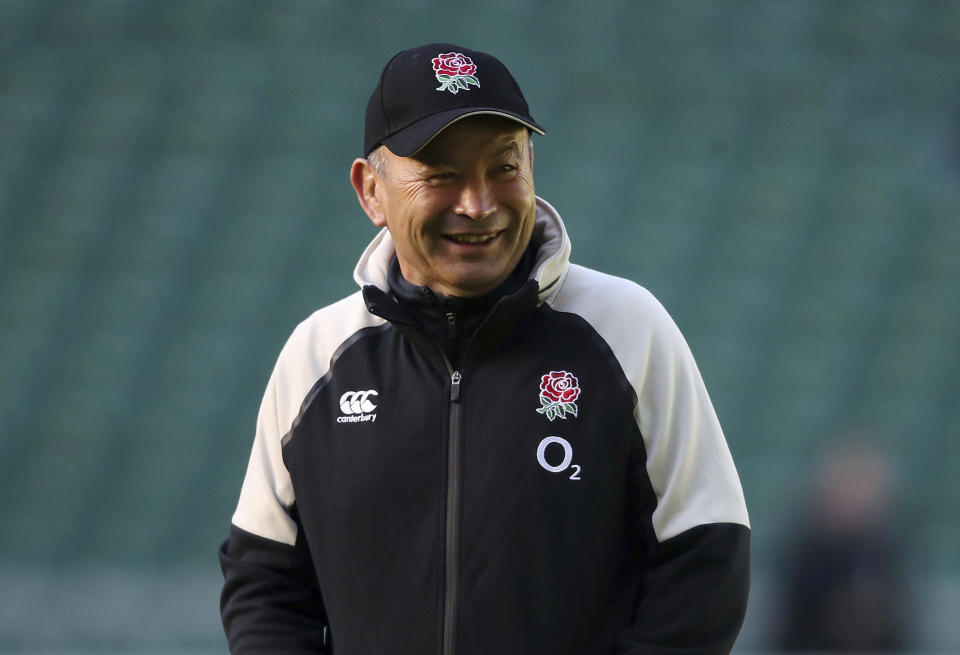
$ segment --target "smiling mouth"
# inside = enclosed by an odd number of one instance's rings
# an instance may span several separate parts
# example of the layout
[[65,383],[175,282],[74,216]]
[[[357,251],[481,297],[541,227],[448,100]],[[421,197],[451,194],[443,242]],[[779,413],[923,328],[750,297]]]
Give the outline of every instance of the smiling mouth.
[[498,236],[501,232],[496,232],[480,235],[443,235],[449,240],[459,243],[466,243],[471,244],[488,242]]

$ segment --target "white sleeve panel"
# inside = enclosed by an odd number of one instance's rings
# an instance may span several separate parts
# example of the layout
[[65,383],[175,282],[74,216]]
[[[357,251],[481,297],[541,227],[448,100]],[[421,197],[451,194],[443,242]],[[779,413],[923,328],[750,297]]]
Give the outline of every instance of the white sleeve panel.
[[647,456],[646,469],[658,501],[652,520],[657,539],[663,541],[699,525],[714,523],[735,523],[750,526],[741,485],[723,433],[699,371],[685,340],[669,314],[650,292],[630,281],[572,265],[567,279],[552,305],[555,310],[578,314],[594,328],[610,347],[637,396],[635,417],[644,441]]
[[333,355],[344,341],[363,328],[383,324],[383,320],[367,312],[361,293],[357,292],[341,301],[317,311],[295,329],[283,348],[268,382],[258,415],[254,442],[238,504],[232,519],[234,525],[248,532],[294,546],[297,535],[297,525],[288,512],[295,500],[291,479],[282,457],[282,439],[291,429],[310,390],[328,372]]

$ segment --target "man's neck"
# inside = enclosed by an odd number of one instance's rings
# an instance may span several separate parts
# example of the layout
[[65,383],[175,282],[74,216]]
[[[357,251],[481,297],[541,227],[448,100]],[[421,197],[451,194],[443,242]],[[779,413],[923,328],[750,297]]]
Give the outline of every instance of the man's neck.
[[396,257],[391,261],[388,278],[390,295],[410,310],[423,330],[440,340],[451,361],[456,363],[465,341],[470,338],[499,299],[517,291],[529,278],[536,260],[537,246],[531,245],[524,253],[520,261],[508,278],[494,290],[480,296],[473,297],[441,296],[425,286],[414,285],[404,278]]

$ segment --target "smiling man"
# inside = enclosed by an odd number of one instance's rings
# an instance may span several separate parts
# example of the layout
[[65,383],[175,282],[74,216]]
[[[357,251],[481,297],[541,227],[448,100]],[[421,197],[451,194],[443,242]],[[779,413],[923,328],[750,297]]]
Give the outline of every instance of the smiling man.
[[362,206],[376,226],[389,228],[401,271],[405,280],[442,296],[470,297],[487,293],[505,281],[518,264],[530,241],[535,221],[536,205],[532,166],[533,151],[526,127],[499,116],[479,115],[459,120],[442,131],[412,157],[400,157],[381,144],[374,155],[375,165],[364,159],[355,160],[350,177]]
[[492,55],[450,44],[432,44],[400,52],[387,64],[367,107],[363,157],[353,161],[349,176],[362,208],[380,232],[362,255],[353,275],[362,290],[317,312],[296,328],[281,353],[261,404],[252,453],[228,538],[219,552],[225,579],[220,608],[232,654],[333,653],[337,655],[590,655],[730,652],[744,616],[749,578],[749,522],[737,473],[696,364],[677,326],[653,296],[637,284],[571,264],[568,234],[556,210],[534,193],[532,133],[543,134],[509,70]]

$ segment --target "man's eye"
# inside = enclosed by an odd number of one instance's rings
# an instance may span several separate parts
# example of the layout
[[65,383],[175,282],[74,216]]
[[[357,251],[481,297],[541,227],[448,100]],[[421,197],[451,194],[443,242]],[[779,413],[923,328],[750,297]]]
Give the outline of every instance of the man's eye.
[[455,178],[456,174],[448,171],[448,172],[437,173],[430,175],[428,179],[432,182],[442,182],[449,181]]
[[496,172],[503,174],[507,173],[511,173],[518,169],[513,164],[507,164],[497,167]]

